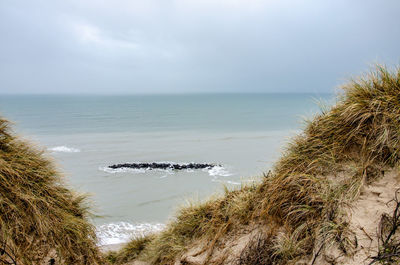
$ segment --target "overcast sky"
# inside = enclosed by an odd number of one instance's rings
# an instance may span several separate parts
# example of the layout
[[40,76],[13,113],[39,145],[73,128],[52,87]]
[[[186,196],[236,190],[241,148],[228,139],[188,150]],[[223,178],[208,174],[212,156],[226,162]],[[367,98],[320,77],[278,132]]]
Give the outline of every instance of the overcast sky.
[[91,0],[0,0],[0,93],[154,93],[231,92],[333,92],[334,88],[352,75],[366,71],[371,63],[378,62],[392,65],[400,63],[400,0],[264,0]]

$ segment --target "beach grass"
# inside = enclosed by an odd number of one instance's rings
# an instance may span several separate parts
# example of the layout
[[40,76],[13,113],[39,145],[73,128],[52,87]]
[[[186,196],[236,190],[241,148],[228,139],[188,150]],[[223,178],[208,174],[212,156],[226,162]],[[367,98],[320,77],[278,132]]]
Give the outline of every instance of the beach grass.
[[[195,246],[200,247],[205,254],[204,264],[211,263],[213,250],[221,245],[228,236],[233,237],[247,233],[250,227],[257,233],[236,256],[235,264],[293,264],[302,260],[313,264],[325,250],[335,248],[343,256],[353,256],[358,243],[349,224],[349,208],[359,197],[363,187],[382,177],[386,171],[399,167],[400,145],[400,68],[390,70],[383,66],[376,66],[372,71],[345,84],[334,105],[307,121],[302,132],[292,139],[271,172],[262,176],[256,181],[244,184],[240,188],[231,190],[225,187],[224,193],[201,202],[192,202],[180,208],[163,231],[134,239],[117,252],[111,252],[103,259],[98,247],[87,198],[68,189],[53,162],[44,151],[13,133],[7,120],[0,120],[0,262],[15,264],[124,264],[136,259],[153,264],[173,264],[184,253]],[[392,215],[382,215],[380,227],[380,248],[377,255],[371,258],[377,262],[393,261],[399,245],[396,237],[399,204],[396,196],[397,207]],[[215,264],[222,264],[225,257],[221,257]]]
[[67,188],[62,179],[62,175],[55,167],[53,161],[46,156],[44,151],[29,142],[23,140],[12,132],[8,121],[0,118],[0,263],[9,264],[65,264],[103,264],[96,243],[95,227],[91,224],[89,207],[86,196],[74,192]]
[[[178,257],[197,242],[210,242],[203,247],[210,249],[224,236],[251,224],[267,227],[269,232],[252,243],[239,255],[238,264],[289,264],[304,259],[313,262],[324,249],[334,246],[345,256],[352,256],[357,243],[354,239],[354,234],[349,227],[347,208],[359,197],[362,186],[382,176],[384,172],[398,166],[400,151],[400,72],[398,68],[391,70],[379,65],[368,73],[352,80],[341,87],[343,91],[338,95],[335,105],[323,111],[307,122],[302,133],[292,139],[270,173],[262,177],[260,182],[242,186],[236,190],[225,190],[225,195],[181,208],[163,231],[154,235],[140,247],[140,253],[135,247],[133,259],[143,260],[155,264],[173,264]],[[123,261],[129,260],[129,248],[124,248],[118,253]],[[260,252],[260,245],[268,249]],[[135,239],[132,243],[137,242],[144,239]],[[266,263],[256,263],[263,259]]]

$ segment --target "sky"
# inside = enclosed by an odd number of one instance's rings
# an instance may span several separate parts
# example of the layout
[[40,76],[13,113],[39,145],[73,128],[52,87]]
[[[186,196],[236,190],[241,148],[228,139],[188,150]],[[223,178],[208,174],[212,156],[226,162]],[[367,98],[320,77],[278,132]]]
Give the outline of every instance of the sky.
[[382,63],[392,67],[400,62],[400,1],[394,0],[176,0],[0,0],[0,94],[84,93],[89,94],[180,93],[238,93],[255,92],[259,93],[278,92],[289,93],[294,92],[329,93],[349,78],[368,70],[373,63]]

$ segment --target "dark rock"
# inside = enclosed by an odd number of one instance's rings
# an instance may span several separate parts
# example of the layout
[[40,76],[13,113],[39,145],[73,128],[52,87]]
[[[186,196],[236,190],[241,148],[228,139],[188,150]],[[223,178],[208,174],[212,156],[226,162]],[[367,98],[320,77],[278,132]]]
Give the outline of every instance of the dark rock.
[[214,164],[200,163],[178,164],[174,163],[158,163],[154,162],[152,163],[130,163],[116,164],[109,166],[109,168],[114,169],[122,168],[143,169],[169,169],[176,170],[193,169],[197,169],[212,168],[216,166]]

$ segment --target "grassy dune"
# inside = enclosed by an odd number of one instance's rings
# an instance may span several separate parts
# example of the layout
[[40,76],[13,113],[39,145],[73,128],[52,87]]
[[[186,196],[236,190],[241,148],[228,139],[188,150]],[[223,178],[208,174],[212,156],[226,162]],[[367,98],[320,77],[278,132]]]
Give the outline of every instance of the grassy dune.
[[[74,193],[64,186],[61,175],[41,150],[15,136],[4,118],[0,120],[0,263],[10,264],[123,264],[138,260],[153,264],[323,264],[320,257],[352,257],[356,255],[362,242],[359,232],[354,231],[354,221],[349,209],[356,203],[369,206],[368,196],[381,193],[365,188],[381,180],[380,188],[386,185],[382,180],[391,176],[388,172],[394,172],[399,168],[400,146],[400,70],[389,71],[383,67],[378,67],[373,71],[344,85],[335,105],[307,122],[303,132],[292,140],[271,172],[261,177],[259,181],[245,185],[236,190],[225,190],[224,194],[198,204],[194,204],[181,208],[163,232],[132,240],[121,251],[108,253],[107,261],[103,261],[96,244],[95,228],[88,219],[90,215],[85,197]],[[379,231],[374,254],[367,257],[373,262],[392,264],[400,262],[400,240],[398,233],[400,222],[400,203],[396,193],[394,201],[395,205],[393,213],[383,213],[379,225],[367,231]],[[355,211],[353,215],[366,219],[363,212]],[[363,230],[372,241],[376,240]],[[222,251],[236,249],[231,252]],[[245,244],[239,248],[241,242]]]
[[47,158],[41,150],[15,136],[11,130],[8,121],[0,118],[0,264],[102,264],[99,253],[95,243],[96,239],[94,227],[88,220],[89,214],[84,196],[72,192],[63,185],[61,175],[54,166],[52,161]]
[[[355,234],[349,227],[350,218],[348,209],[359,197],[364,186],[379,179],[388,171],[398,167],[400,152],[400,70],[389,71],[384,67],[378,66],[373,71],[344,85],[335,105],[307,122],[303,132],[292,140],[272,171],[264,176],[260,182],[242,186],[239,190],[226,190],[225,195],[194,205],[190,205],[181,209],[163,232],[143,238],[134,239],[121,251],[108,254],[108,260],[114,263],[122,264],[131,260],[140,260],[155,264],[173,264],[183,254],[201,242],[207,242],[202,247],[208,254],[203,263],[209,263],[212,257],[214,248],[222,242],[226,241],[227,235],[233,235],[251,226],[262,227],[264,232],[257,234],[256,240],[250,240],[245,248],[241,250],[233,264],[293,264],[300,261],[315,262],[322,252],[335,248],[343,256],[352,256],[357,246]],[[211,263],[227,263],[225,257]]]

